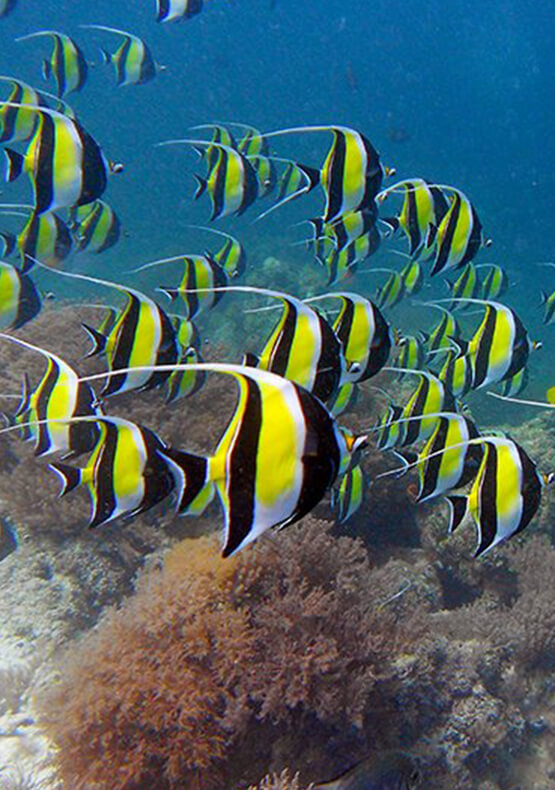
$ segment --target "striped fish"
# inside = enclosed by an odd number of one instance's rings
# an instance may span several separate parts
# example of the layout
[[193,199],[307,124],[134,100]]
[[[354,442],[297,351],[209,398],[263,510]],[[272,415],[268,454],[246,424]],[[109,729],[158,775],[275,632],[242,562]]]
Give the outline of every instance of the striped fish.
[[[37,124],[37,115],[34,109],[26,109],[20,105],[31,105],[31,107],[44,106],[45,104],[40,92],[21,80],[6,76],[1,76],[0,81],[11,84],[12,88],[7,99],[8,105],[0,107],[0,144],[29,140],[33,135]],[[11,107],[14,103],[18,107]]]
[[0,261],[0,329],[18,329],[31,320],[41,311],[41,299],[32,279],[7,262]]
[[5,232],[0,233],[5,243],[5,256],[17,251],[21,261],[21,272],[26,273],[32,269],[38,261],[47,266],[56,267],[66,260],[72,251],[73,245],[72,237],[69,229],[65,222],[55,213],[38,214],[32,211],[25,225],[16,237],[12,234]]
[[341,303],[340,311],[333,324],[333,330],[341,343],[345,366],[342,382],[360,383],[376,375],[388,361],[393,341],[392,329],[377,306],[372,301],[352,292],[337,292],[322,295],[306,301],[311,302],[327,299],[339,299]]
[[316,169],[291,160],[276,160],[284,162],[286,166],[282,175],[278,182],[278,194],[276,200],[276,207],[303,194],[307,194],[320,184],[320,172]]
[[440,188],[433,185],[423,179],[418,178],[398,182],[380,193],[377,197],[377,202],[381,204],[390,195],[402,190],[404,194],[404,202],[399,216],[387,217],[382,220],[395,232],[400,228],[406,236],[409,243],[409,254],[411,258],[418,258],[423,251],[427,238],[431,242],[435,233],[435,229],[439,226],[449,208],[448,200]]
[[[63,208],[87,204],[100,197],[106,188],[109,173],[121,173],[122,165],[108,162],[97,143],[77,120],[50,109],[37,107],[35,111],[38,118],[37,127],[24,155],[9,148],[4,148],[7,159],[6,181],[12,182],[24,171],[28,173],[34,189],[34,205],[37,215]],[[30,106],[0,102],[0,107],[25,108]]]
[[452,192],[451,202],[449,208],[436,230],[429,234],[427,242],[427,250],[432,260],[431,276],[452,268],[459,268],[472,261],[481,248],[490,246],[491,241],[484,237],[481,223],[475,208],[469,199],[459,189],[444,187]]
[[360,237],[339,251],[334,246],[325,258],[316,255],[316,259],[328,270],[328,280],[327,285],[332,285],[342,280],[347,279],[355,274],[359,264],[371,256],[378,250],[381,243],[381,236],[377,227],[373,226],[368,233]]
[[[400,368],[412,370],[420,370],[426,367],[428,357],[423,338],[416,335],[401,335],[397,341],[398,351],[396,364]],[[403,378],[407,374],[401,373],[399,379]]]
[[112,64],[115,70],[117,85],[121,87],[132,85],[141,85],[149,82],[167,67],[157,64],[150,49],[144,40],[137,36],[126,31],[102,25],[88,24],[79,27],[113,33],[123,37],[123,41],[113,54],[101,49],[104,64]]
[[[479,280],[477,269],[470,261],[463,268],[458,278],[452,282],[448,280],[446,280],[450,293],[454,300],[470,298],[470,299],[477,298],[482,290],[482,286]],[[469,303],[454,301],[449,307],[450,311],[458,309],[462,310],[469,307]]]
[[230,289],[249,293],[257,293],[281,300],[284,306],[282,314],[259,357],[252,354],[246,354],[246,364],[282,376],[300,385],[324,402],[333,397],[341,382],[345,365],[342,350],[342,345],[334,330],[321,314],[304,302],[290,295],[277,291],[238,286]]
[[293,382],[267,371],[232,365],[204,364],[197,368],[231,375],[237,381],[239,393],[236,409],[212,457],[206,458],[170,448],[160,455],[172,461],[180,477],[177,487],[180,513],[185,513],[197,503],[199,497],[206,497],[206,488],[216,488],[224,512],[225,528],[223,556],[228,557],[241,549],[272,527],[282,527],[295,522],[311,511],[349,466],[352,455],[365,444],[366,437],[354,437],[340,429],[321,401]]
[[507,398],[513,398],[523,392],[527,385],[529,380],[528,368],[524,367],[518,373],[501,383],[500,392],[501,395]]
[[402,431],[399,442],[396,446],[401,447],[429,439],[437,424],[437,412],[456,412],[455,400],[452,393],[438,377],[426,371],[412,371],[395,368],[384,368],[392,372],[411,373],[420,379],[417,387],[403,408],[399,418],[407,423]]
[[327,401],[327,405],[331,414],[336,418],[351,408],[356,404],[358,396],[358,390],[357,385],[353,382],[344,382],[332,397]]
[[[191,370],[176,370],[171,373],[168,379],[166,387],[166,403],[171,403],[177,400],[190,397],[196,393],[204,386],[206,379],[206,372],[193,369]],[[190,347],[183,352],[179,360],[180,363],[187,364],[203,363],[204,361],[198,350],[194,347]]]
[[447,413],[438,417],[437,425],[423,449],[418,453],[416,465],[419,477],[419,490],[416,502],[423,502],[443,495],[452,490],[465,486],[477,475],[484,450],[480,444],[469,444],[469,440],[477,438],[479,433],[473,422],[465,416],[454,413]]
[[468,496],[452,495],[446,497],[451,510],[449,531],[453,532],[469,512],[475,521],[479,542],[474,556],[481,556],[495,546],[524,530],[535,516],[540,505],[543,488],[553,480],[553,474],[543,476],[537,471],[536,465],[521,446],[511,439],[503,437],[488,437],[473,441],[482,443],[484,454],[475,480]]
[[541,303],[544,307],[544,312],[543,323],[547,325],[553,322],[555,318],[555,291],[548,295],[545,291],[541,291]]
[[342,524],[349,520],[360,508],[363,502],[366,483],[364,473],[359,463],[349,468],[345,475],[341,478],[337,490],[334,494],[332,500],[332,507],[335,512],[335,516],[337,524]]
[[406,430],[407,422],[400,422],[403,412],[402,408],[392,404],[388,408],[382,419],[378,421],[373,430],[376,434],[376,441],[377,449],[382,450],[386,450],[401,446]]
[[495,300],[504,295],[507,291],[509,287],[509,279],[507,274],[503,268],[494,264],[482,264],[476,268],[487,268],[488,272],[482,283],[481,293],[476,295],[485,300]]
[[157,12],[157,22],[176,22],[189,19],[200,13],[203,9],[203,0],[156,0]]
[[489,386],[511,378],[527,365],[529,355],[531,351],[541,348],[541,343],[531,341],[525,327],[515,311],[499,302],[478,300],[464,300],[474,304],[479,304],[485,307],[484,319],[469,342],[468,353],[472,361],[473,378],[472,389],[478,389]]
[[184,270],[180,284],[176,286],[162,286],[157,289],[168,296],[172,301],[181,298],[186,308],[186,318],[191,319],[203,312],[214,308],[222,298],[228,279],[226,272],[216,261],[207,255],[190,255],[188,256],[176,256],[147,264],[138,270],[161,264],[180,261],[184,266]]
[[438,375],[455,397],[460,398],[464,397],[472,388],[473,384],[473,372],[472,357],[469,353],[469,343],[463,340],[451,338],[452,349],[447,351],[447,357]]
[[54,79],[56,86],[57,97],[62,97],[72,92],[81,90],[86,82],[88,74],[88,66],[84,54],[73,38],[57,31],[47,30],[42,30],[17,38],[18,42],[46,36],[52,38],[53,48],[50,58],[43,61],[43,76],[45,80]]
[[[60,452],[73,455],[78,455],[92,450],[99,435],[94,423],[71,423],[66,421],[75,417],[95,415],[99,412],[99,404],[92,387],[87,383],[81,382],[78,375],[70,365],[57,355],[47,350],[12,336],[0,333],[0,338],[14,343],[28,350],[40,353],[46,359],[47,367],[41,380],[34,389],[30,388],[28,376],[25,375],[22,395],[19,407],[14,416],[14,425],[23,425],[23,438],[34,441],[34,455],[39,456]],[[26,425],[39,421],[43,424]]]
[[424,282],[424,275],[422,265],[416,260],[409,260],[401,270],[400,275],[402,279],[405,294],[412,296],[419,293],[422,289]]
[[126,299],[126,304],[114,320],[109,313],[101,328],[96,329],[82,322],[83,327],[90,337],[93,345],[87,357],[103,354],[107,359],[108,371],[101,375],[106,377],[106,383],[101,393],[102,397],[134,390],[145,391],[162,386],[167,380],[171,371],[144,370],[150,365],[174,365],[178,358],[178,347],[175,329],[169,316],[149,297],[137,290],[119,283],[72,272],[56,271],[56,275],[106,287],[119,291]]
[[90,253],[97,254],[104,252],[117,244],[121,235],[121,223],[119,217],[111,206],[103,200],[97,200],[89,204],[70,210],[71,229],[76,240],[76,252],[86,251]]
[[90,459],[84,468],[77,468],[64,463],[54,463],[49,466],[60,478],[62,485],[60,497],[81,485],[86,485],[90,491],[92,510],[88,526],[94,528],[123,516],[131,518],[145,512],[168,497],[176,487],[172,468],[162,455],[168,448],[154,432],[143,426],[118,417],[97,417],[92,424],[98,426],[99,436]]
[[425,306],[428,306],[441,311],[442,316],[438,324],[426,335],[428,351],[430,353],[437,351],[440,349],[451,347],[451,339],[459,339],[461,336],[461,331],[457,320],[447,309],[436,303],[421,303]]
[[405,295],[405,288],[403,279],[400,273],[393,270],[375,268],[371,271],[378,272],[390,272],[390,275],[382,286],[377,289],[375,299],[379,308],[392,308],[401,302]]
[[320,183],[324,191],[326,199],[323,218],[325,222],[331,222],[352,211],[367,209],[371,211],[375,210],[375,199],[380,190],[385,173],[378,152],[364,135],[356,130],[342,126],[310,126],[291,128],[265,134],[266,139],[286,134],[324,131],[333,133],[333,141],[320,171]]

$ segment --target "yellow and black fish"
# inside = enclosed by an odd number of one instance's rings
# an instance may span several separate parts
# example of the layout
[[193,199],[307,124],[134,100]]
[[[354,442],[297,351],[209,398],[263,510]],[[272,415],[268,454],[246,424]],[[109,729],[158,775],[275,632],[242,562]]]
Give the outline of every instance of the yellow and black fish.
[[8,232],[0,233],[5,245],[4,255],[8,256],[15,251],[20,255],[22,273],[26,273],[35,266],[37,260],[47,266],[57,267],[68,258],[72,251],[73,245],[72,237],[68,225],[56,214],[51,212],[40,214],[32,212],[24,226],[17,236]]
[[333,324],[333,329],[342,345],[342,350],[345,361],[345,369],[341,383],[349,382],[358,383],[374,376],[384,367],[389,357],[393,341],[392,329],[377,306],[371,300],[349,291],[325,294],[306,301],[311,302],[327,299],[339,299],[341,303],[340,311]]
[[481,248],[490,246],[491,240],[485,238],[483,234],[482,225],[475,208],[466,195],[459,190],[452,187],[443,187],[444,191],[449,189],[452,194],[449,209],[437,227],[432,230],[428,237],[426,247],[432,261],[431,276],[452,268],[459,268],[472,261]]
[[86,82],[88,74],[88,66],[84,54],[73,38],[57,31],[42,30],[18,38],[16,41],[22,41],[45,36],[51,37],[53,42],[53,50],[50,58],[43,61],[43,74],[45,81],[53,77],[56,84],[57,97],[62,97],[74,91],[80,91]]
[[99,413],[99,402],[90,384],[81,381],[73,368],[59,356],[47,350],[12,336],[0,333],[0,338],[16,343],[24,348],[41,354],[46,359],[47,368],[38,385],[31,389],[27,374],[25,374],[22,396],[19,407],[14,416],[14,424],[22,426],[23,438],[34,441],[34,454],[39,456],[60,452],[70,455],[79,455],[94,449],[98,436],[98,431],[94,422],[70,422],[73,418],[81,416],[91,416]]
[[318,186],[320,182],[320,174],[319,170],[291,160],[274,157],[274,161],[280,162],[285,164],[285,168],[281,176],[278,180],[278,192],[275,204],[269,209],[258,217],[260,219],[266,216],[274,210],[291,201],[301,196],[310,192]]
[[404,190],[404,202],[399,216],[381,218],[394,232],[400,228],[407,237],[409,244],[409,254],[411,258],[417,258],[423,252],[426,241],[432,242],[436,231],[447,212],[449,208],[449,203],[447,198],[440,188],[422,179],[417,178],[399,182],[384,190],[377,196],[377,201],[380,205],[389,195]]
[[320,183],[327,198],[323,216],[325,222],[331,222],[352,211],[367,209],[371,211],[375,209],[375,199],[381,188],[383,179],[386,172],[380,160],[379,154],[368,139],[359,131],[343,126],[312,126],[291,128],[265,134],[265,139],[285,134],[326,131],[333,133],[333,141],[320,172]]
[[472,441],[482,444],[484,453],[477,475],[468,496],[451,495],[447,497],[451,512],[449,531],[454,531],[469,512],[475,522],[478,534],[478,543],[475,556],[480,556],[495,546],[519,533],[526,528],[535,515],[540,505],[543,488],[553,480],[554,474],[543,475],[538,472],[536,465],[521,446],[511,439],[504,437],[486,437]]
[[176,286],[160,286],[157,290],[165,294],[173,301],[181,298],[186,308],[187,318],[191,319],[204,311],[214,308],[221,299],[228,282],[227,272],[214,259],[207,255],[189,255],[187,256],[177,256],[152,262],[141,267],[136,271],[164,264],[179,262],[183,264],[184,269],[180,284]]
[[424,282],[424,275],[422,265],[416,260],[409,260],[402,269],[400,273],[403,282],[404,292],[405,294],[410,296],[418,294],[422,289]]
[[90,24],[81,26],[82,28],[98,30],[116,34],[123,37],[123,41],[114,53],[110,53],[101,48],[102,57],[105,64],[113,64],[115,71],[118,86],[140,85],[151,81],[166,68],[156,62],[150,49],[144,40],[137,36],[126,31],[102,25]]
[[531,341],[524,325],[513,309],[499,302],[478,300],[464,300],[474,304],[479,304],[485,308],[485,317],[468,344],[468,354],[472,361],[473,376],[472,389],[478,389],[498,383],[511,378],[527,365],[530,352],[541,348],[541,343]]
[[21,80],[7,76],[0,76],[0,81],[9,83],[13,86],[7,99],[8,105],[0,107],[0,143],[4,144],[27,140],[32,137],[36,127],[38,119],[34,109],[26,109],[22,106],[14,107],[9,105],[31,105],[31,107],[44,106],[45,103],[40,92]]
[[447,309],[436,303],[422,303],[423,306],[427,306],[442,311],[442,316],[438,324],[428,333],[424,333],[429,354],[444,348],[451,349],[451,339],[461,339],[461,330],[456,318]]
[[15,267],[5,261],[0,261],[0,329],[18,329],[37,315],[41,308],[41,300],[35,284],[29,275],[23,274]]
[[378,307],[383,308],[391,308],[397,305],[405,297],[405,287],[403,279],[400,273],[393,270],[375,268],[370,271],[377,272],[389,272],[390,275],[382,286],[377,290],[375,298]]
[[[478,277],[477,267],[470,261],[463,268],[458,278],[452,282],[446,279],[451,295],[454,300],[463,299],[472,299],[477,298],[480,294],[482,287]],[[454,301],[449,307],[450,310],[463,309],[470,307],[472,303],[467,303],[458,301]]]
[[308,304],[290,295],[282,292],[243,286],[228,289],[248,293],[257,293],[282,300],[284,308],[281,317],[271,334],[262,352],[258,357],[250,353],[245,356],[246,364],[284,377],[301,385],[325,403],[335,394],[341,382],[345,365],[341,342],[334,330],[323,316]]
[[469,353],[469,343],[461,339],[451,338],[452,349],[442,349],[442,351],[447,350],[447,358],[438,374],[439,378],[443,381],[456,398],[462,398],[472,389],[473,383],[473,370],[472,357]]
[[[425,341],[422,336],[414,335],[401,335],[397,341],[398,352],[396,364],[399,368],[411,370],[421,370],[426,367],[428,356],[425,346]],[[401,373],[399,379],[403,378],[407,374]]]
[[544,315],[543,320],[544,324],[548,324],[552,323],[555,318],[555,290],[550,294],[543,291],[541,293],[541,302],[544,307]]
[[[108,162],[98,144],[76,119],[44,107],[36,107],[35,111],[38,118],[37,126],[24,155],[9,148],[4,148],[7,158],[6,181],[14,181],[24,170],[28,173],[34,189],[34,205],[38,215],[58,209],[87,204],[100,197],[106,188],[109,173],[122,171],[122,165]],[[0,102],[0,107],[7,107],[28,109],[30,105]]]
[[157,22],[175,22],[190,19],[201,12],[203,8],[203,0],[156,0],[157,12]]
[[504,295],[507,291],[509,287],[509,279],[505,270],[500,266],[493,264],[483,264],[475,268],[486,268],[489,270],[482,282],[481,292],[476,295],[485,300],[495,300]]
[[358,238],[342,249],[338,251],[334,245],[325,257],[316,254],[316,260],[327,269],[328,275],[327,285],[331,285],[355,275],[359,264],[374,254],[379,248],[381,241],[381,236],[377,227],[373,226],[369,232]]
[[[190,397],[196,393],[204,386],[206,379],[206,372],[193,369],[191,370],[176,370],[172,372],[167,382],[166,389],[167,394],[166,399],[166,403],[171,403],[179,399]],[[205,362],[196,347],[192,346],[184,350],[179,360],[180,363],[187,364],[201,363]]]
[[225,516],[224,558],[232,555],[272,527],[288,525],[302,518],[321,500],[339,476],[348,470],[352,455],[364,445],[367,437],[355,437],[342,431],[321,401],[293,382],[268,371],[233,365],[205,364],[197,367],[208,372],[220,372],[235,377],[239,388],[238,404],[213,456],[206,458],[170,448],[160,453],[161,457],[169,459],[181,473],[177,486],[179,511],[185,514],[201,499],[209,500],[205,490],[216,488]]
[[247,255],[244,247],[239,240],[230,234],[209,227],[199,226],[190,226],[219,236],[224,239],[223,246],[214,253],[210,252],[206,253],[208,257],[216,262],[225,272],[230,279],[240,277],[244,274],[247,264]]
[[87,252],[97,254],[104,252],[117,244],[121,236],[121,223],[119,217],[111,206],[103,200],[95,200],[94,202],[70,210],[71,229],[76,241],[76,252]]
[[92,454],[85,468],[77,468],[64,463],[54,463],[49,466],[58,476],[62,483],[61,497],[82,484],[87,485],[91,496],[92,512],[88,527],[94,528],[124,516],[130,518],[148,510],[168,497],[176,487],[173,469],[162,454],[169,449],[154,432],[143,426],[120,417],[96,417],[92,425],[97,425],[99,434]]
[[332,499],[332,507],[335,512],[335,516],[337,524],[342,524],[349,520],[360,508],[363,503],[365,487],[367,484],[365,479],[364,472],[359,463],[351,466],[339,482],[337,489],[334,493]]

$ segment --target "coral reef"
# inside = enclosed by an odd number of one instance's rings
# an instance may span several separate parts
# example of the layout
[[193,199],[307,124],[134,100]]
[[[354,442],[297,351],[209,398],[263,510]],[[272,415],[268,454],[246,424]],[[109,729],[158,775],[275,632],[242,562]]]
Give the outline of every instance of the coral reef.
[[266,776],[256,787],[252,786],[248,790],[304,790],[299,783],[298,774],[291,778],[288,770],[284,769],[280,774],[274,774]]

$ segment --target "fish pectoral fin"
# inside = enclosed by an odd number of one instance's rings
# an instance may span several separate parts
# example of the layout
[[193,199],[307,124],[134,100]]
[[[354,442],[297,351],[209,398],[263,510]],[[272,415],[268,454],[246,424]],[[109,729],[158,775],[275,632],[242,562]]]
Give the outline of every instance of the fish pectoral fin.
[[24,165],[24,156],[20,153],[9,148],[5,148],[4,150],[6,157],[6,167],[5,178],[6,182],[10,183],[17,179],[22,173]]
[[58,496],[61,497],[73,490],[81,484],[82,480],[82,470],[78,468],[59,462],[49,464],[49,468],[57,474],[61,482],[62,486]]
[[93,345],[90,351],[86,354],[84,358],[88,358],[100,354],[104,352],[106,348],[107,340],[106,336],[97,330],[83,323],[82,326],[92,340]]
[[446,497],[450,510],[450,519],[448,531],[450,534],[454,532],[464,519],[468,511],[468,499],[466,496],[458,495],[452,495]]

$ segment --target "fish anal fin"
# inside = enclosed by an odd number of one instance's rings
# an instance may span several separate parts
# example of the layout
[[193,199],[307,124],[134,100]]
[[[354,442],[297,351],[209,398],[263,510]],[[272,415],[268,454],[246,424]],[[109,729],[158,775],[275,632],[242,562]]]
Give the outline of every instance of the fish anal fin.
[[466,496],[458,495],[451,495],[446,497],[450,510],[449,534],[453,533],[462,522],[467,514],[468,508],[468,499]]
[[82,481],[82,470],[78,468],[59,462],[49,464],[49,468],[56,473],[60,480],[62,485],[61,489],[59,493],[59,497],[63,497],[64,495],[78,487]]
[[177,511],[180,515],[201,515],[212,500],[215,492],[213,484],[209,477],[209,464],[206,457],[169,447],[159,452],[159,456],[166,461],[175,480],[178,500]]
[[107,337],[102,333],[86,324],[82,323],[82,327],[87,333],[91,339],[93,345],[90,351],[86,354],[84,358],[88,358],[102,353],[105,351],[107,342]]

